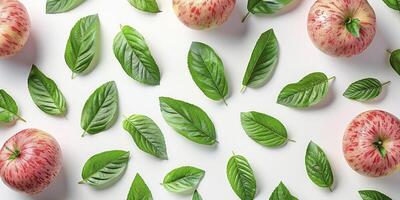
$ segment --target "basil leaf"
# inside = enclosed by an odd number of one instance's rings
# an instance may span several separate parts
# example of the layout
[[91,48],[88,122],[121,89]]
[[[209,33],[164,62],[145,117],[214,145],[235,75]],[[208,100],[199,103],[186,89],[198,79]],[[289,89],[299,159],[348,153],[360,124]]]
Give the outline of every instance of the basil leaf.
[[89,70],[93,68],[96,64],[99,55],[100,41],[100,23],[99,18],[97,14],[93,15],[90,15],[82,18],[75,24],[70,33],[67,43],[64,56],[66,63],[70,69],[74,74],[80,74]]
[[38,107],[40,109],[44,112],[51,115],[65,115],[67,109],[66,100],[62,93],[58,88],[55,82],[42,73],[34,64],[32,67],[28,79],[28,86],[29,92],[34,102]]
[[191,166],[184,166],[175,169],[170,172],[165,176],[163,181],[163,185],[165,189],[171,192],[178,193],[183,193],[191,191],[194,191],[198,186],[205,174],[205,171]]
[[399,49],[397,50],[396,50],[392,52],[391,53],[390,59],[390,63],[392,67],[397,73],[398,74],[400,75],[400,49]]
[[392,200],[391,198],[382,193],[378,191],[372,190],[361,190],[363,191],[359,191],[359,193],[363,200]]
[[287,131],[284,125],[278,120],[268,115],[262,113],[251,111],[253,112],[241,112],[241,123],[243,128],[248,136],[256,142],[264,146],[269,147],[278,147],[284,144],[288,141]]
[[128,194],[127,200],[153,200],[152,194],[150,190],[140,175],[137,173],[133,181]]
[[400,11],[400,1],[398,0],[383,0],[386,4],[387,6],[395,10],[396,10]]
[[279,48],[278,41],[274,33],[273,29],[270,29],[262,34],[258,40],[250,58],[242,83],[243,86],[242,91],[244,91],[246,87],[251,87],[255,88],[263,86],[266,82],[271,76],[278,62],[279,54]]
[[206,113],[200,108],[192,104],[187,103],[183,101],[178,100],[167,97],[160,97],[160,106],[163,117],[168,124],[170,126],[177,132],[188,139],[196,143],[200,144],[211,145],[216,143],[216,135],[215,128],[213,123]]
[[161,131],[154,121],[146,116],[140,115],[132,115],[123,121],[123,128],[131,135],[139,149],[156,157],[167,160],[168,159],[166,147],[164,137]]
[[248,12],[242,20],[243,23],[249,15],[250,13],[255,14],[275,14],[287,5],[293,1],[294,0],[248,0],[247,7]]
[[240,155],[233,155],[229,160],[227,166],[227,177],[232,188],[237,195],[241,200],[253,200],[255,196],[256,192],[256,180],[251,167],[246,158]]
[[203,199],[197,190],[196,189],[193,195],[192,200],[203,200]]
[[305,159],[306,170],[309,177],[314,183],[320,187],[329,188],[330,191],[332,191],[332,187],[334,180],[334,179],[330,164],[325,154],[321,148],[316,144],[311,141],[308,146],[307,149]]
[[269,199],[270,200],[299,200],[296,197],[292,196],[288,189],[286,187],[281,181],[280,183],[275,189],[271,195]]
[[367,78],[355,82],[350,85],[346,90],[343,95],[344,96],[349,99],[361,101],[365,101],[373,99],[377,97],[381,93],[382,89],[383,86],[389,83],[390,82],[382,83],[378,80],[374,78]]
[[277,103],[287,106],[295,108],[306,108],[315,105],[319,103],[327,96],[329,87],[328,86],[328,81],[335,78],[333,77],[328,79],[326,75],[320,72],[315,72],[317,73],[312,73],[308,75],[301,80],[297,83],[290,84],[283,88],[278,97]]
[[83,136],[87,133],[92,134],[96,134],[109,128],[114,124],[118,115],[118,91],[116,85],[114,81],[111,81],[104,84],[95,90],[90,96],[86,102],[82,111],[81,120],[81,126],[84,131]]
[[139,10],[151,13],[157,13],[162,12],[159,9],[158,5],[156,0],[128,0],[129,3],[134,7]]
[[53,14],[66,12],[71,10],[77,7],[85,1],[86,0],[47,0],[46,5],[46,13],[49,14]]
[[97,187],[102,187],[110,185],[116,182],[123,174],[126,170],[130,155],[130,153],[126,151],[118,150],[114,150],[112,151],[108,151],[97,154],[88,159],[83,168],[82,173],[82,178],[83,180],[78,183],[81,184],[86,184]]
[[17,105],[15,101],[5,90],[1,89],[0,90],[0,123],[10,123],[16,120],[17,119],[19,119],[25,122],[25,120],[21,117],[18,114],[19,110]]
[[220,58],[211,47],[203,43],[197,42],[193,42],[191,45],[190,50],[188,54],[188,65],[190,73],[193,79],[196,84],[207,97],[213,100],[223,100],[226,105],[225,98],[228,93],[228,84],[225,78],[224,69],[223,63]]
[[120,63],[125,72],[132,78],[137,81],[144,84],[151,85],[159,85],[160,81],[160,72],[158,67],[155,61],[150,52],[149,48],[146,43],[142,35],[133,28],[129,26],[123,26],[121,30],[114,39],[113,45],[114,53],[116,57]]

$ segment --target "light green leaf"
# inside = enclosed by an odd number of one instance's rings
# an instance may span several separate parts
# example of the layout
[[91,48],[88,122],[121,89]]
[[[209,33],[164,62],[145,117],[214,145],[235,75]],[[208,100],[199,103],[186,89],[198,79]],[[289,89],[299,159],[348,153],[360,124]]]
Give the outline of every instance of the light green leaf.
[[85,1],[86,0],[47,0],[46,7],[46,13],[49,14],[53,14],[66,12],[71,10],[77,7]]
[[91,157],[85,164],[82,171],[82,181],[78,182],[81,184],[87,184],[91,186],[100,187],[104,187],[112,184],[116,182],[123,174],[126,170],[130,155],[130,153],[125,151],[119,150],[114,150],[112,151],[108,151],[97,154]]
[[19,110],[17,105],[13,98],[4,90],[2,88],[0,91],[0,125],[1,123],[5,123],[5,124],[14,122],[17,119],[19,119],[25,122],[25,120],[21,117],[18,114]]
[[128,0],[129,3],[134,7],[139,10],[151,13],[157,13],[162,12],[159,9],[158,5],[156,0]]
[[378,80],[374,78],[367,78],[355,82],[350,85],[346,90],[343,95],[344,96],[349,99],[361,101],[365,101],[373,99],[379,96],[382,90],[383,86],[389,83],[390,82],[383,83],[383,84]]
[[133,28],[129,26],[123,26],[121,30],[114,39],[113,45],[114,53],[116,57],[120,63],[125,72],[132,78],[137,81],[144,84],[151,85],[159,85],[160,81],[160,72],[158,67],[142,35],[137,31]]
[[361,190],[363,191],[359,191],[359,193],[363,200],[392,200],[391,198],[382,193],[378,191],[372,190]]
[[150,190],[140,175],[137,173],[133,181],[128,195],[127,200],[153,200],[152,194]]
[[67,43],[64,56],[66,63],[70,69],[74,74],[80,74],[86,72],[90,70],[96,65],[99,54],[100,42],[100,23],[99,18],[97,14],[93,15],[90,15],[82,18],[75,24],[70,33]]
[[146,116],[140,115],[132,115],[123,121],[123,128],[131,135],[139,149],[152,155],[159,158],[167,160],[168,159],[166,147],[164,137],[161,131],[158,127],[153,120]]
[[111,81],[104,84],[95,90],[90,96],[86,102],[82,111],[81,120],[81,126],[84,131],[83,137],[87,133],[92,134],[96,134],[109,128],[114,124],[118,115],[118,92],[117,87],[114,81]]
[[203,199],[197,190],[196,189],[193,195],[192,200],[203,200]]
[[256,190],[256,180],[251,167],[246,158],[242,156],[238,155],[233,155],[229,160],[227,166],[227,177],[232,188],[237,195],[241,200],[252,200],[255,198]]
[[400,0],[383,0],[386,4],[387,6],[395,10],[396,10],[400,11]]
[[190,50],[188,54],[188,65],[190,73],[193,79],[196,84],[208,98],[216,101],[223,100],[226,105],[225,98],[228,93],[228,84],[225,78],[224,67],[221,59],[220,58],[211,47],[203,43],[197,42],[193,42],[191,45]]
[[272,75],[273,72],[277,65],[279,56],[279,46],[278,41],[273,30],[274,29],[270,29],[263,33],[258,40],[250,58],[242,83],[243,86],[242,91],[247,87],[257,88],[263,86],[266,82]]
[[160,106],[162,114],[166,122],[177,132],[188,139],[199,144],[211,145],[216,143],[216,134],[214,125],[211,120],[205,112],[200,108],[194,105],[178,100],[167,97],[160,97]]
[[296,197],[292,196],[288,189],[286,187],[281,181],[280,183],[275,189],[271,195],[269,199],[270,200],[299,200]]
[[354,37],[360,37],[360,27],[361,29],[360,20],[358,19],[351,19],[351,18],[346,21],[346,27],[347,31],[351,33]]
[[332,187],[334,180],[334,179],[331,167],[329,162],[325,154],[321,148],[316,144],[311,141],[308,146],[307,149],[305,159],[306,170],[309,177],[314,183],[320,187],[329,188],[332,192]]
[[396,50],[392,52],[391,53],[390,59],[390,63],[392,67],[397,73],[399,76],[400,74],[400,49],[399,49],[397,50]]
[[329,87],[328,86],[328,81],[335,78],[333,77],[328,79],[326,75],[320,72],[316,72],[308,75],[298,82],[290,84],[284,87],[280,93],[278,97],[277,103],[287,106],[295,108],[306,108],[315,105],[319,103],[327,96]]
[[204,170],[189,166],[185,166],[174,169],[165,176],[163,181],[163,185],[165,189],[171,192],[178,193],[184,193],[196,190],[198,186],[205,174]]
[[248,12],[242,20],[243,23],[249,15],[250,13],[255,14],[274,14],[276,13],[289,4],[294,0],[248,0],[247,7]]
[[29,92],[35,104],[44,112],[51,115],[65,115],[67,109],[66,100],[62,93],[58,88],[55,82],[42,73],[34,64],[32,67],[28,79],[28,86]]

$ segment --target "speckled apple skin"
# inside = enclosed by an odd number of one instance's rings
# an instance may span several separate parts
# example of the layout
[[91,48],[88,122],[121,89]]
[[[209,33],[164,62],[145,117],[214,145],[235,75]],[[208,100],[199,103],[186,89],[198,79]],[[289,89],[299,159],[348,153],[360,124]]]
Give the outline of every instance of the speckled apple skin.
[[0,0],[0,58],[10,57],[18,52],[23,48],[27,41],[29,37],[30,31],[30,21],[28,13],[26,9],[23,4],[16,0]]
[[173,8],[180,21],[190,28],[199,30],[204,29],[215,27],[220,25],[224,23],[228,19],[234,8],[237,0],[173,0]]
[[[51,136],[45,132],[37,129],[26,129],[21,131],[6,141],[6,142],[0,151],[0,176],[4,183],[15,190],[29,194],[35,194],[42,191],[53,182],[60,171],[62,163],[62,156],[60,147],[57,141]],[[12,150],[19,149],[21,153],[19,157],[13,160],[9,160],[11,152],[5,148],[7,147]]]
[[[311,39],[315,46],[325,53],[335,57],[349,57],[362,53],[371,43],[376,33],[376,17],[374,11],[367,0],[317,0],[310,10],[308,17],[308,32]],[[360,20],[361,29],[360,30],[360,37],[353,36],[346,28],[345,23],[348,17],[356,18]]]
[[[398,118],[387,112],[379,110],[371,110],[363,113],[354,118],[347,128],[344,135],[343,142],[343,150],[345,158],[350,166],[357,172],[365,176],[376,177],[385,176],[390,174],[397,170],[400,165],[400,122]],[[379,152],[373,143],[377,141],[378,137],[384,140],[383,145],[387,152],[387,156],[383,159]]]

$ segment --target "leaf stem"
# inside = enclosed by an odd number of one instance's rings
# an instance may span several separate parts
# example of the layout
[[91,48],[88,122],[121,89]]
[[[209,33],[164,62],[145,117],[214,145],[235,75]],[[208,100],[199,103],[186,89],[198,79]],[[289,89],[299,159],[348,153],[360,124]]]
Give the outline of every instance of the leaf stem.
[[244,16],[241,21],[243,24],[248,17],[250,13],[251,12],[247,12],[245,16]]
[[329,77],[328,81],[333,80],[337,79],[336,78],[336,76],[334,76],[330,78]]
[[333,192],[333,188],[332,190],[331,186],[328,186],[329,191],[332,192]]
[[222,99],[224,104],[226,105],[224,106],[228,106],[228,105],[225,98]]
[[296,143],[296,141],[291,139],[287,139],[288,142],[291,142]]
[[392,82],[390,81],[388,81],[383,83],[380,85],[384,86]]
[[82,137],[86,136],[87,132],[86,134],[86,131],[84,131],[81,136]]
[[71,79],[74,79],[76,77],[76,73],[73,72],[71,75]]
[[244,93],[247,87],[248,86],[242,86],[241,91],[240,89],[240,93]]
[[388,52],[390,54],[392,54],[392,51],[388,49],[385,51]]
[[18,115],[16,115],[17,118],[22,121],[26,123],[26,120],[20,116]]
[[79,184],[85,184],[85,182],[86,181],[82,180],[77,183]]

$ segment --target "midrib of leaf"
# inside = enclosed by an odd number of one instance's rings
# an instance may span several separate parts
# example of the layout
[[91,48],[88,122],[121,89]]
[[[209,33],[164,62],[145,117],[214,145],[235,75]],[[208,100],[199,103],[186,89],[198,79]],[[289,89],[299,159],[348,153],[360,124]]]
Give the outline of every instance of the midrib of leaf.
[[278,131],[275,130],[269,127],[268,127],[261,123],[254,117],[254,120],[252,120],[258,124],[271,132],[275,133],[273,134],[277,136],[278,136],[278,137],[283,139],[287,141],[288,139],[277,133]]
[[159,147],[155,145],[145,137],[144,136],[134,125],[130,120],[126,120],[132,127],[134,129],[139,133],[141,134],[138,134],[142,137],[140,138],[145,138],[143,139],[157,150],[157,154],[161,155],[164,154],[160,152],[162,152],[162,149],[159,149]]
[[106,89],[106,94],[104,95],[107,97],[103,99],[100,104],[99,108],[96,110],[95,111],[94,117],[89,121],[88,126],[85,130],[85,134],[87,131],[87,130],[91,128],[93,120],[96,118],[97,118],[98,112],[103,109],[103,106],[105,105],[103,105],[106,101],[108,97],[109,99],[109,95],[111,91],[107,90]]
[[240,164],[239,166],[239,162],[235,156],[234,161],[234,162],[238,169],[238,173],[240,170],[240,175],[238,175],[238,179],[240,183],[244,188],[243,187],[244,191],[244,192],[246,199],[250,197],[250,196],[247,195],[252,195],[248,193],[248,184],[247,184],[245,179],[247,178],[242,177],[243,171],[244,171],[241,166]]
[[[207,66],[205,68],[209,75],[212,81],[212,83],[214,86],[214,87],[217,91],[221,98],[225,101],[225,98],[221,91],[219,89],[215,81],[214,80],[212,75]],[[202,59],[201,60],[204,64],[206,63],[203,57],[201,56],[203,55],[198,56]],[[218,69],[217,70],[218,72]]]

